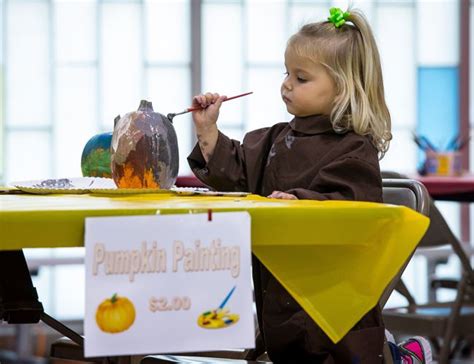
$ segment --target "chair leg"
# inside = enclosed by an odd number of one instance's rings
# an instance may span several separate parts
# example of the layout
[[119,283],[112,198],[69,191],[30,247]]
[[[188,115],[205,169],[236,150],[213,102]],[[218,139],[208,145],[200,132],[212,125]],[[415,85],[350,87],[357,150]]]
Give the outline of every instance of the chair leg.
[[431,343],[432,350],[438,354],[439,354],[441,348],[440,341],[438,338],[439,337],[429,337],[430,345]]
[[448,364],[449,356],[451,352],[451,341],[454,335],[454,327],[459,315],[464,298],[465,291],[468,277],[464,274],[459,283],[457,295],[450,315],[447,321],[446,327],[446,331],[444,336],[439,359],[439,364]]
[[455,338],[454,343],[451,350],[451,359],[458,351],[460,352],[463,346],[464,342],[463,337],[461,336],[459,336]]
[[386,364],[394,364],[391,351],[387,341],[385,339],[383,349],[383,363]]

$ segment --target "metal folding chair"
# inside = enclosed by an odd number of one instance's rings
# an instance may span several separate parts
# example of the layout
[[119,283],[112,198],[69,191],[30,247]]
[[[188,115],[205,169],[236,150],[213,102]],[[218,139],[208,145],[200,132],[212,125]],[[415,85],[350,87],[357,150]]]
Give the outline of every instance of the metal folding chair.
[[[404,296],[408,302],[407,306],[387,309],[383,311],[384,322],[387,328],[395,334],[404,335],[420,335],[428,337],[439,354],[437,359],[440,364],[448,363],[450,358],[459,347],[461,340],[466,336],[474,334],[474,273],[468,256],[465,252],[460,242],[452,232],[447,223],[430,197],[429,204],[429,215],[431,222],[427,232],[419,244],[419,248],[447,246],[451,247],[452,251],[460,260],[462,272],[460,281],[432,280],[432,288],[453,288],[457,290],[455,301],[448,302],[439,302],[433,301],[422,305],[417,303],[401,279],[396,284],[396,290]],[[387,177],[403,178],[403,176],[392,172],[384,172]]]

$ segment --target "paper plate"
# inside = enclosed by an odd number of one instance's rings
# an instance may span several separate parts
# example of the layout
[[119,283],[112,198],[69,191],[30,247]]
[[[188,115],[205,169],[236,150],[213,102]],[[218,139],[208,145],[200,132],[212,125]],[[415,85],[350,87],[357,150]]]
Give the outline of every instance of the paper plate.
[[160,194],[173,193],[175,192],[171,189],[148,188],[119,188],[116,187],[112,188],[91,188],[89,192],[93,194],[156,194]]
[[193,195],[216,196],[228,196],[239,197],[249,195],[249,192],[228,192],[212,191],[207,188],[191,187],[173,187],[170,189],[148,188],[117,188],[112,178],[92,177],[78,177],[76,178],[66,178],[38,180],[15,182],[9,184],[24,192],[39,194],[82,194],[86,193],[99,194],[167,194],[171,193],[179,195]]
[[[159,193],[163,194],[168,193],[175,193],[181,188],[173,187],[171,189],[149,188],[119,188],[114,185],[108,188],[91,188],[89,193],[96,194],[155,194]],[[113,182],[114,181],[110,179]]]
[[236,192],[212,191],[207,188],[189,187],[173,187],[172,190],[174,191],[179,195],[193,195],[216,196],[228,196],[239,197],[246,196],[250,194],[250,192]]
[[68,178],[50,179],[14,182],[9,183],[22,191],[37,194],[75,194],[88,193],[93,189],[100,188],[98,189],[116,188],[113,179],[96,177],[79,177],[75,178]]
[[176,187],[172,187],[172,190],[179,195],[194,195],[211,191],[207,188],[193,187],[178,187],[174,186]]
[[197,192],[196,194],[200,195],[211,196],[220,196],[237,197],[241,197],[246,196],[252,194],[249,192],[237,192],[231,191],[233,192],[214,191],[207,191],[205,192]]

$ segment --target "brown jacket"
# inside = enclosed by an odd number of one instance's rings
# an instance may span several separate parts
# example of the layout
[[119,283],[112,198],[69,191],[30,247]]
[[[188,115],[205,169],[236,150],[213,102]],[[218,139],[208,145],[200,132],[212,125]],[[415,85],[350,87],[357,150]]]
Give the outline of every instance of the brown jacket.
[[[282,123],[248,133],[241,144],[220,133],[212,158],[206,163],[197,144],[188,158],[189,163],[195,175],[206,184],[220,191],[246,191],[265,196],[276,190],[294,194],[300,199],[333,200],[352,200],[382,202],[382,184],[377,151],[368,138],[351,132],[341,134],[335,133],[328,117],[320,116],[296,117],[289,123]],[[253,264],[256,301],[260,327],[270,358],[275,362],[289,363],[293,362],[348,362],[375,363],[382,351],[383,328],[378,307],[371,311],[355,326],[354,330],[370,328],[376,329],[377,334],[367,332],[348,343],[343,340],[336,345],[332,343],[262,264],[255,258]],[[375,344],[367,336],[378,337]]]

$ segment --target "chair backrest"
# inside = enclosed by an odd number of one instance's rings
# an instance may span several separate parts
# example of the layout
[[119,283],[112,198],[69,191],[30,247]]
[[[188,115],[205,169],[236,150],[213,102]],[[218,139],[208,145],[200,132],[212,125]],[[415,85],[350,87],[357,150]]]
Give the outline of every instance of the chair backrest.
[[[436,247],[448,245],[452,247],[454,252],[459,258],[465,272],[474,275],[469,257],[464,250],[462,244],[452,231],[431,197],[428,197],[428,202],[429,208],[428,215],[430,219],[430,225],[426,233],[418,245],[418,247]],[[400,181],[407,180],[407,177],[397,172],[389,171],[382,171],[383,184],[384,188],[384,202],[404,205],[423,213],[422,211],[409,205],[414,203],[409,197],[403,198],[395,196],[403,192],[393,193],[386,189]],[[421,187],[426,191],[423,185],[418,182]],[[419,191],[420,194],[426,195],[423,191]],[[399,182],[404,184],[406,182]],[[420,206],[422,210],[424,208]]]
[[408,179],[395,179],[385,178],[382,179],[383,191],[383,199],[384,203],[406,206],[426,216],[428,216],[430,212],[430,196],[424,185],[416,180]]
[[[390,179],[392,178],[382,178],[383,194],[383,202],[389,204],[405,206],[414,210],[426,216],[429,216],[430,210],[430,196],[425,186],[421,183],[415,180],[400,178]],[[411,254],[397,274],[392,280],[385,290],[379,302],[380,306],[383,308],[388,299],[400,280],[403,273],[410,260],[412,255]]]

